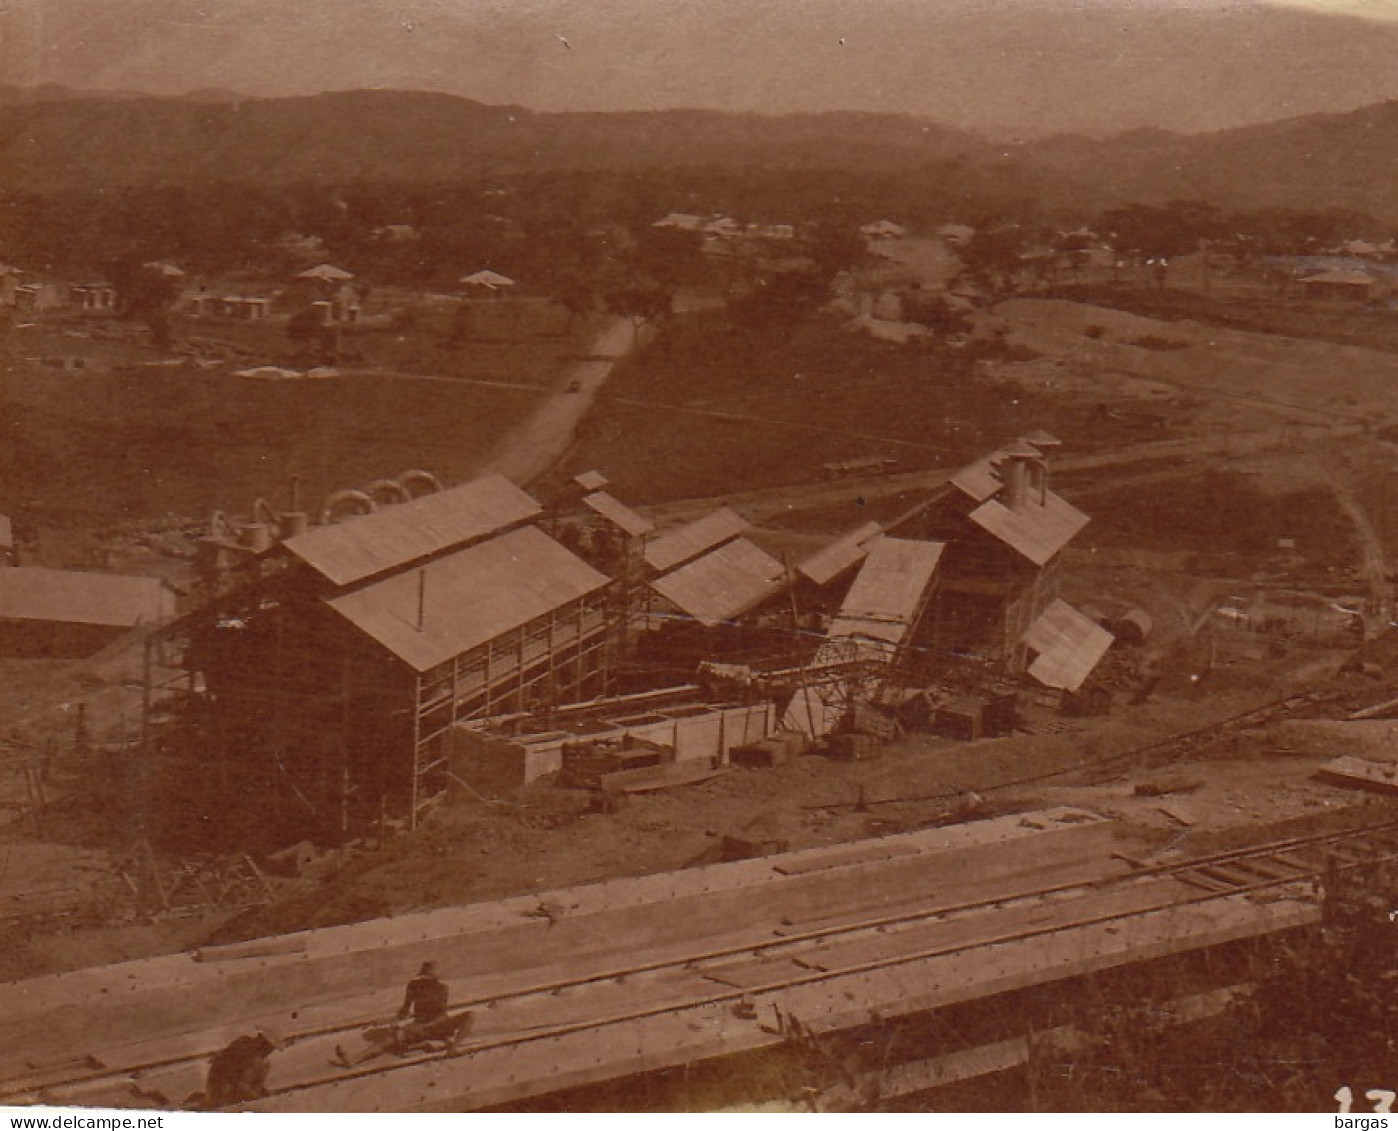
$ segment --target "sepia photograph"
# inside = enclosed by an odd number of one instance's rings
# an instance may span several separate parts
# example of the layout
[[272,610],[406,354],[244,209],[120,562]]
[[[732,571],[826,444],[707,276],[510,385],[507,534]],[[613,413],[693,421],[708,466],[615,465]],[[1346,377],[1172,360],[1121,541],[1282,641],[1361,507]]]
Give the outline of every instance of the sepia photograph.
[[1398,0],[0,0],[0,1109],[117,1112],[143,1130],[215,1113],[334,1113],[1322,1113],[1338,1127],[1385,1126],[1398,1075]]

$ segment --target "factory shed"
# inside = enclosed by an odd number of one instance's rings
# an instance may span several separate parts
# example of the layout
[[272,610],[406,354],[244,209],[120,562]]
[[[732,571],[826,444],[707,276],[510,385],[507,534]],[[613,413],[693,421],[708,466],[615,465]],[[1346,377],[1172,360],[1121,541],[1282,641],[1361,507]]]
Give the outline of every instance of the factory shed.
[[663,573],[745,532],[749,526],[748,522],[729,508],[721,508],[678,528],[664,532],[646,546],[644,556],[646,565],[657,573]]
[[697,558],[651,583],[651,588],[678,608],[681,612],[706,626],[718,625],[751,610],[781,590],[785,580],[785,566],[745,538],[736,538]]
[[1019,641],[1042,611],[1051,589],[1049,581],[1064,549],[1088,523],[1089,517],[1049,487],[1048,460],[1043,451],[1059,447],[1059,441],[1045,433],[1033,433],[1041,447],[1022,438],[964,467],[948,478],[949,489],[934,494],[921,506],[891,525],[895,534],[945,540],[948,544],[928,635],[931,648],[944,654],[974,657],[997,666],[1008,674],[1022,672],[1023,650]]
[[542,512],[538,503],[499,475],[296,534],[258,559],[261,575],[192,614],[170,632],[170,643],[182,643],[186,691],[203,705],[203,747],[252,793],[260,788],[268,808],[308,825],[306,832],[325,842],[343,838],[369,821],[403,816],[412,827],[447,789],[452,727],[465,720],[550,707],[606,694],[616,638],[610,579],[528,520]]
[[1044,686],[1068,692],[1078,691],[1115,640],[1112,634],[1063,600],[1055,598],[1028,628],[1021,641],[1026,650],[1027,673]]
[[922,618],[935,596],[938,569],[946,549],[944,543],[884,537],[871,540],[863,563],[811,662],[803,667],[802,679],[785,711],[782,726],[818,738],[824,736],[863,704],[874,700],[906,659]]
[[797,565],[797,571],[802,577],[818,586],[829,585],[864,560],[870,543],[882,533],[882,527],[877,523],[869,522],[841,536],[820,550],[806,558]]
[[70,571],[33,567],[0,568],[0,651],[11,656],[77,657],[93,653],[121,635],[139,627],[156,627],[174,618],[175,596],[169,585],[159,578],[92,572]]
[[[413,670],[423,672],[566,608],[580,609],[578,602],[608,585],[608,579],[535,527],[523,527],[407,572],[399,573],[327,601],[330,608]],[[525,649],[524,663],[537,658],[535,651],[545,651],[547,641],[540,635],[538,650]]]
[[879,641],[897,648],[908,640],[931,595],[932,583],[945,547],[943,543],[883,537],[872,543],[864,563],[827,634],[828,639],[863,638]]
[[527,521],[543,511],[539,503],[500,474],[492,474],[454,488],[430,494],[340,523],[314,527],[281,543],[284,550],[336,586],[350,585]]

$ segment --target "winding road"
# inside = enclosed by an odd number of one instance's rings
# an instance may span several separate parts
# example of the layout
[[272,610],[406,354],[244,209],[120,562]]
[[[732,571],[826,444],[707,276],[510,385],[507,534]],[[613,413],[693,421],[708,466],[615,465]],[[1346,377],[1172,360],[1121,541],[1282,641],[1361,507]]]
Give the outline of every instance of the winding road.
[[581,422],[618,361],[634,348],[642,332],[630,319],[617,317],[611,320],[595,340],[586,358],[566,371],[554,391],[527,420],[501,438],[481,468],[480,473],[498,473],[523,486],[547,471],[569,448]]

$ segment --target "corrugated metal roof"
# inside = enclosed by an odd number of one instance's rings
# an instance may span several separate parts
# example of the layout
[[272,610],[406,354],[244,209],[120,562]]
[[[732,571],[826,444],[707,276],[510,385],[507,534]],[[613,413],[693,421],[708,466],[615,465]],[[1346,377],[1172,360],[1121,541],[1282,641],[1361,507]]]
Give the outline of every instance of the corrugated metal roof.
[[127,628],[139,623],[154,624],[170,619],[174,614],[174,594],[164,582],[157,578],[94,572],[67,571],[33,567],[0,568],[0,619],[54,622]]
[[746,520],[725,506],[692,522],[662,534],[645,548],[645,562],[654,570],[664,572],[744,532],[749,526]]
[[783,565],[744,537],[727,543],[653,582],[652,588],[702,624],[713,625],[742,614],[781,589],[785,576]]
[[925,604],[930,586],[945,545],[940,542],[907,540],[882,537],[870,544],[866,558],[837,615],[831,622],[827,634],[828,638],[863,636],[898,644],[906,637]]
[[1028,668],[1029,674],[1045,686],[1075,692],[1095,668],[1114,640],[1113,635],[1061,599],[1055,599],[1030,626],[1021,639],[1027,647],[1038,654]]
[[968,516],[976,524],[1038,566],[1043,566],[1087,524],[1089,517],[1052,491],[1046,493],[1042,505],[1031,490],[1018,507],[1011,509],[996,499],[987,499]]
[[[405,571],[327,601],[330,607],[409,666],[422,672],[606,586],[608,579],[535,527],[524,527],[460,551],[418,569]],[[418,628],[419,599],[423,608],[422,629]]]
[[502,476],[494,473],[459,486],[336,524],[313,528],[282,543],[286,549],[337,585],[348,585],[534,517],[542,511],[539,503]]
[[654,527],[653,523],[629,508],[607,492],[598,491],[585,497],[582,502],[595,512],[615,525],[630,537],[640,537],[652,531]]
[[826,585],[865,558],[867,550],[866,544],[882,532],[881,526],[874,522],[869,522],[841,536],[804,560],[796,567],[799,572],[817,585]]

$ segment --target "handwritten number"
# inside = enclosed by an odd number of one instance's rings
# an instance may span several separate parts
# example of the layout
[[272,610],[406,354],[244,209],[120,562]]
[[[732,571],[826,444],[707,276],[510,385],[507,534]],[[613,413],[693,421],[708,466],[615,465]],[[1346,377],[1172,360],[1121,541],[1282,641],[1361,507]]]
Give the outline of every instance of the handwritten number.
[[1334,1098],[1339,1104],[1339,1114],[1350,1114],[1353,1097],[1351,1089],[1347,1085],[1342,1087],[1334,1094]]
[[1389,1090],[1370,1090],[1365,1093],[1367,1099],[1375,1102],[1374,1112],[1380,1114],[1390,1114],[1391,1106],[1398,1094]]

